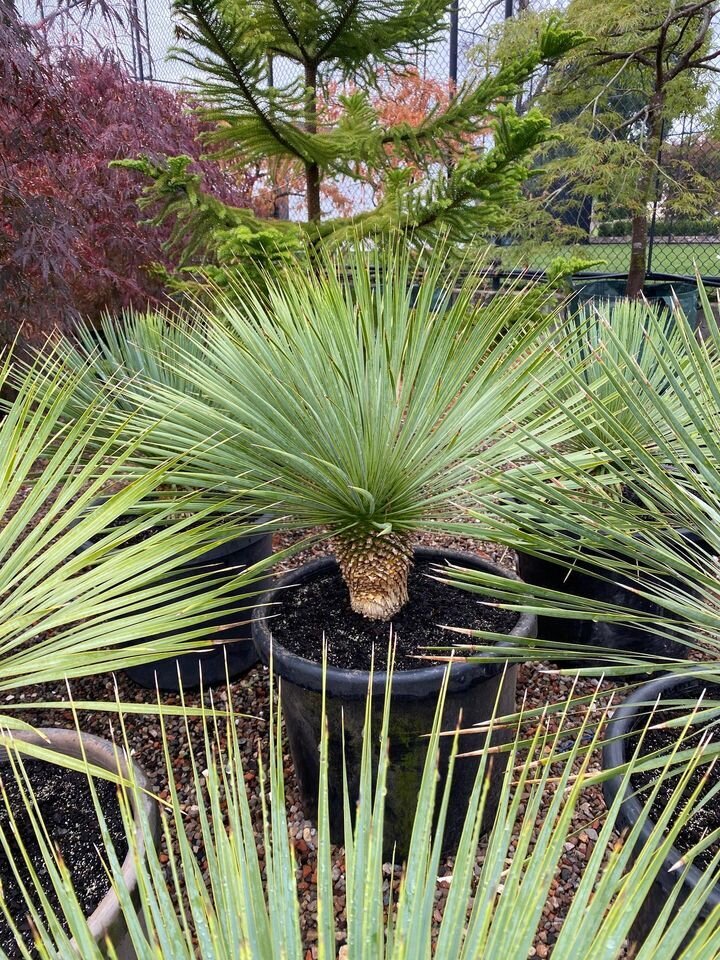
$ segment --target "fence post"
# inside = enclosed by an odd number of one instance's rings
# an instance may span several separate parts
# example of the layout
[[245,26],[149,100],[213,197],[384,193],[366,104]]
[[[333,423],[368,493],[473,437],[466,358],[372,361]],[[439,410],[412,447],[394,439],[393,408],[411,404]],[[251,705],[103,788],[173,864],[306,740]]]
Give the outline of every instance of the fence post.
[[504,17],[506,20],[513,18],[513,0],[505,0],[505,8]]
[[450,24],[449,47],[449,80],[453,86],[457,87],[458,72],[459,17],[459,0],[455,0],[450,8]]
[[144,30],[146,46],[147,60],[147,79],[153,80],[153,60],[150,41],[150,33],[147,0],[143,0],[144,24]]
[[132,49],[135,78],[141,82],[145,80],[143,58],[140,15],[137,0],[129,0],[128,9],[128,18]]

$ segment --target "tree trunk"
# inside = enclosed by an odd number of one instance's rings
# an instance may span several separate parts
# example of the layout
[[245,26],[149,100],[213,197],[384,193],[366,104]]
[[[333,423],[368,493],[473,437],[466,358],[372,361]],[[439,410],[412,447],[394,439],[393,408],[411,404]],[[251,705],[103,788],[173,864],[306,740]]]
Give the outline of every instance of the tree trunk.
[[[317,163],[305,163],[307,215],[309,221],[319,221],[321,217],[320,190],[320,172]],[[317,67],[313,64],[305,64],[306,110],[306,130],[310,133],[317,133]]]
[[658,90],[649,104],[647,119],[649,130],[647,149],[647,161],[638,181],[637,204],[631,223],[631,252],[626,291],[626,295],[631,298],[638,298],[642,293],[647,271],[648,223],[647,206],[656,199],[659,181],[658,170],[661,156],[664,127],[663,111],[664,107],[664,98],[662,90]]
[[336,554],[342,575],[349,589],[351,609],[369,619],[390,620],[399,612],[408,600],[408,576],[412,561],[412,550],[405,535],[369,533],[356,539],[338,538],[335,545]]
[[320,177],[318,165],[314,163],[305,165],[306,182],[307,217],[309,221],[319,221],[321,217],[320,192]]
[[632,217],[631,230],[631,252],[626,291],[626,295],[630,298],[636,298],[641,295],[646,278],[647,262],[648,220],[646,213],[639,213]]

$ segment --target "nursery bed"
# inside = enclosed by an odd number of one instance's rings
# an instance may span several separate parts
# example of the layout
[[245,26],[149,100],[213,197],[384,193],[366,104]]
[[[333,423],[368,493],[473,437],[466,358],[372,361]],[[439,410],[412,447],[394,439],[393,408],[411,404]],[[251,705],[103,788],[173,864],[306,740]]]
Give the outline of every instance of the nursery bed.
[[[572,836],[568,839],[556,873],[551,896],[546,906],[530,957],[548,957],[584,867],[596,841],[605,806],[600,788],[588,788],[574,816]],[[258,834],[258,845],[262,843],[260,824],[261,809],[257,771],[257,745],[266,741],[268,709],[268,679],[265,667],[257,667],[229,687],[235,714],[249,714],[238,719],[238,731],[250,800]],[[305,960],[316,957],[315,827],[305,817],[290,757],[285,756],[289,824],[297,860],[298,891],[302,910],[301,926],[306,947]],[[146,771],[156,793],[167,796],[167,780],[162,756],[160,724],[156,718],[127,714],[125,724],[134,758]],[[183,720],[172,717],[165,720],[171,750],[174,776],[186,812],[185,827],[201,861],[203,856]],[[528,708],[568,697],[574,679],[547,672],[546,665],[523,665],[519,671],[518,703],[524,698]],[[148,694],[123,675],[104,674],[71,683],[74,700],[114,700],[117,693],[122,701],[146,702]],[[336,912],[339,930],[344,926],[344,868],[341,848],[337,849],[333,867]],[[417,540],[424,545],[482,552],[479,542],[462,538],[423,535]],[[23,711],[23,719],[39,724],[51,722],[54,726],[74,726],[71,711]],[[27,701],[67,699],[67,690],[61,685],[47,685],[25,689],[17,698]],[[89,713],[80,716],[83,731],[111,737],[114,724],[105,714]],[[441,880],[453,872],[452,858],[445,859],[437,886],[435,919],[439,922],[449,885]],[[487,557],[511,569],[515,561],[512,552],[484,544]],[[329,551],[318,546],[295,557],[289,567]],[[399,876],[386,863],[385,897],[389,900],[391,884],[396,887]],[[196,753],[200,754],[200,722],[190,721],[190,731]],[[580,680],[575,694],[590,693],[597,689],[597,680]],[[184,700],[190,705],[200,704],[199,693],[187,693]],[[168,704],[180,703],[179,695],[167,693],[161,699]],[[276,548],[287,545],[293,538],[289,535],[277,537]],[[214,695],[221,704],[227,697],[226,690],[215,690]],[[7,705],[16,698],[7,694],[3,699]],[[539,824],[550,801],[547,796]],[[599,755],[593,759],[594,768],[599,768]],[[481,843],[477,856],[482,859],[484,847]],[[611,689],[612,684],[603,683],[603,689]]]

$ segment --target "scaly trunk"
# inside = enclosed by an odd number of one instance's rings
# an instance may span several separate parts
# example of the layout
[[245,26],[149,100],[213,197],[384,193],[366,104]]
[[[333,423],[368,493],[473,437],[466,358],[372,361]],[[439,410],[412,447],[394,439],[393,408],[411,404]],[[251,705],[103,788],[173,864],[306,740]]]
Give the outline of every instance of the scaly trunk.
[[[317,163],[305,163],[307,215],[309,221],[319,221],[321,217],[320,190],[320,172]],[[305,63],[306,110],[306,130],[310,133],[317,133],[317,70],[316,65]]]
[[404,535],[368,533],[355,539],[341,538],[336,539],[336,554],[342,575],[349,589],[351,608],[356,612],[370,619],[389,620],[397,614],[408,600],[408,575],[412,562],[412,549]]

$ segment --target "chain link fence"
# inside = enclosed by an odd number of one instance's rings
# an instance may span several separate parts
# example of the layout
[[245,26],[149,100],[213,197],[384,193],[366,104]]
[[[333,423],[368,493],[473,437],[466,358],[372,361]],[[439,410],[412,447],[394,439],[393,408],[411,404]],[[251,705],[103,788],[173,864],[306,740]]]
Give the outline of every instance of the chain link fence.
[[[121,57],[137,80],[182,86],[188,83],[187,68],[168,56],[175,40],[170,0],[103,0],[117,10],[117,18],[109,24],[106,16],[83,13],[83,37],[90,37],[97,48],[110,47]],[[529,11],[560,10],[566,0],[458,0],[448,13],[446,34],[430,48],[412,53],[419,76],[449,89],[467,79],[482,60],[482,50],[489,46],[506,19]],[[706,277],[720,280],[720,212],[710,199],[701,214],[694,210],[692,217],[680,215],[662,200],[652,209],[649,248],[649,270],[655,274],[693,274],[696,268]],[[670,199],[675,184],[682,184],[695,170],[715,182],[720,181],[720,143],[709,126],[697,117],[685,117],[666,132],[663,148],[663,173],[667,184],[665,200]],[[622,273],[627,271],[630,251],[629,222],[620,217],[593,224],[591,207],[585,204],[584,218],[587,236],[573,250],[587,258],[605,260],[604,271]],[[349,181],[339,185],[354,210],[366,209],[373,201],[372,191]],[[274,83],[280,85],[296,77],[293,63],[278,58],[272,65]],[[46,0],[19,0],[20,11],[30,20],[38,13],[47,17]],[[528,266],[542,270],[559,250],[535,254]],[[720,105],[720,89],[716,81],[710,91],[711,107]]]

